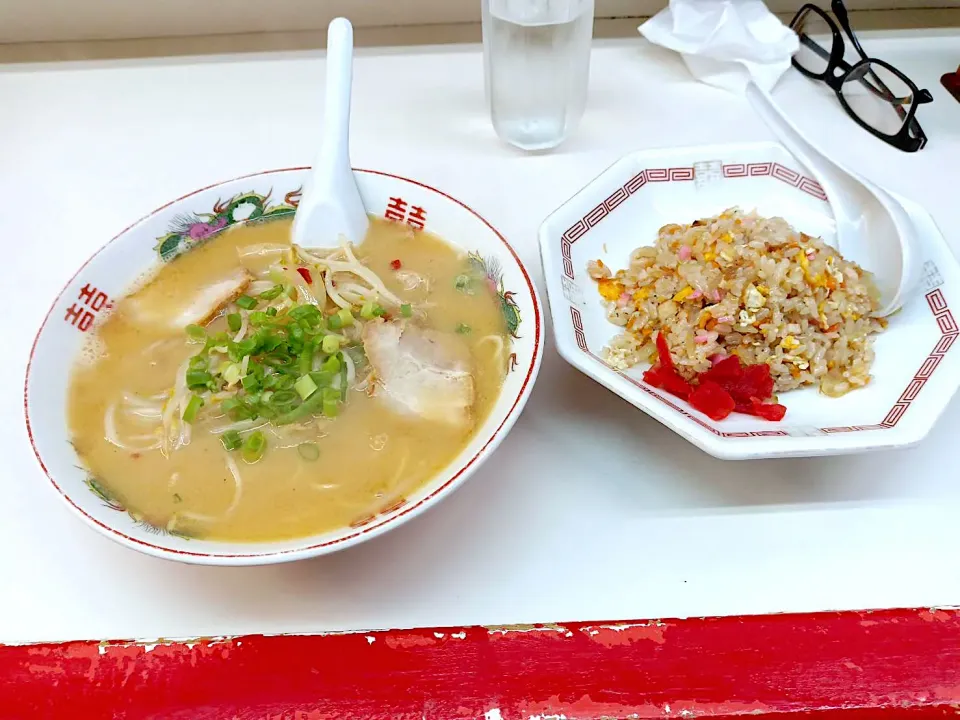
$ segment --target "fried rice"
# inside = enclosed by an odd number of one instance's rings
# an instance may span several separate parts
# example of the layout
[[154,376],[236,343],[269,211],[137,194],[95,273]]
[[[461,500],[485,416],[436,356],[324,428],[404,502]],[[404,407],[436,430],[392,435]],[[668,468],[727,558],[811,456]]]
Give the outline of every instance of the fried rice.
[[655,245],[634,249],[627,269],[614,272],[600,260],[591,261],[587,268],[607,306],[607,318],[623,329],[604,350],[604,360],[618,371],[656,360],[655,334],[664,333],[678,371],[689,380],[734,353],[745,364],[768,363],[778,393],[811,384],[835,398],[869,383],[874,353],[870,336],[886,327],[885,320],[874,317],[880,300],[868,273],[817,238],[795,231],[783,218],[764,218],[735,208],[688,225],[666,225],[659,230]]

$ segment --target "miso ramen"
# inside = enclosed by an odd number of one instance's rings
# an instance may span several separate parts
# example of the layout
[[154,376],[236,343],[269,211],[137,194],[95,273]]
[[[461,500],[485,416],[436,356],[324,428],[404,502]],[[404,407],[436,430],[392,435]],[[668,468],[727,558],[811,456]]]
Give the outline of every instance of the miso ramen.
[[501,303],[478,258],[455,249],[434,235],[374,218],[364,243],[323,252],[291,246],[289,220],[234,227],[170,262],[120,301],[95,331],[87,357],[75,366],[69,392],[69,422],[76,450],[101,491],[151,527],[187,537],[231,541],[266,541],[297,537],[342,528],[391,508],[431,479],[461,451],[496,400],[507,369],[509,337]]

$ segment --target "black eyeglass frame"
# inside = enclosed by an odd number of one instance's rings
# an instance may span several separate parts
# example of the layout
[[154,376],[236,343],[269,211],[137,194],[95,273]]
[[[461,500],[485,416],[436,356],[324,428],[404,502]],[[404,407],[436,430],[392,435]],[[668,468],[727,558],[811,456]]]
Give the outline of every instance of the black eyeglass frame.
[[[916,118],[916,111],[919,106],[933,101],[933,97],[928,90],[920,88],[899,70],[883,60],[868,57],[852,29],[847,12],[842,0],[832,0],[831,9],[862,60],[852,66],[844,60],[845,42],[837,24],[822,8],[810,3],[803,5],[789,24],[796,32],[799,21],[809,13],[816,13],[832,31],[832,42],[826,68],[819,74],[801,66],[795,56],[792,62],[793,66],[807,77],[825,82],[835,93],[848,115],[862,127],[878,138],[904,152],[915,152],[926,146],[927,138]],[[878,65],[893,73],[911,89],[914,98],[899,131],[892,135],[884,133],[872,126],[860,117],[847,102],[842,92],[842,87],[855,72],[869,74],[878,87],[892,96],[890,91],[877,75],[869,70],[870,65]],[[822,57],[824,48],[812,41],[807,45]],[[870,90],[876,92],[874,87],[860,79]]]

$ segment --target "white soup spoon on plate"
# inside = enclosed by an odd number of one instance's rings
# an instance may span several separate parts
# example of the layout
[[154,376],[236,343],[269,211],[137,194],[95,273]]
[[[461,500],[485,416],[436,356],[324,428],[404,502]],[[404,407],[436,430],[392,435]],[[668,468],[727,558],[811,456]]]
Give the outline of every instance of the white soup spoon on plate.
[[791,153],[806,166],[824,190],[834,214],[837,232],[837,246],[845,257],[856,262],[871,273],[880,296],[880,307],[876,314],[882,317],[893,313],[909,300],[919,281],[920,265],[918,254],[920,250],[917,229],[901,203],[888,192],[841,166],[819,151],[782,112],[770,95],[750,80],[746,87],[746,96],[760,116],[775,133]]

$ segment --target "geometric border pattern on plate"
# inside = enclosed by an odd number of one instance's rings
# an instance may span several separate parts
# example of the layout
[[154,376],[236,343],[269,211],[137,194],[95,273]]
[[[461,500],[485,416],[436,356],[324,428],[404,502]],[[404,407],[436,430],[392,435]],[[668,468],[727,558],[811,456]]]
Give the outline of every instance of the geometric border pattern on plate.
[[[926,294],[925,298],[942,334],[932,350],[881,422],[873,424],[816,428],[813,434],[836,434],[891,429],[897,425],[957,340],[960,330],[940,288]],[[654,390],[649,386],[622,372],[617,372],[621,377],[717,436],[725,438],[742,438],[808,436],[809,432],[798,429],[769,430],[746,432],[723,432]],[[608,369],[613,369],[588,348],[579,309],[570,305],[571,318],[578,347],[585,353]]]
[[[831,434],[885,430],[896,426],[957,339],[960,330],[943,294],[939,288],[928,293],[925,297],[942,333],[935,346],[893,406],[880,423],[859,425],[818,428],[812,429],[813,434]],[[561,238],[561,251],[565,276],[575,280],[571,246],[630,196],[651,182],[694,181],[697,175],[695,167],[677,167],[672,168],[647,168],[634,176],[565,231]],[[770,176],[825,202],[826,196],[819,183],[777,163],[722,164],[723,177],[729,179]],[[810,431],[797,428],[746,432],[723,432],[654,390],[649,386],[622,372],[617,372],[620,376],[718,437],[729,438],[744,438],[808,436]],[[577,343],[581,350],[609,369],[608,365],[588,349],[579,309],[570,306],[571,318]]]
[[[572,245],[607,216],[631,195],[650,183],[695,181],[697,174],[697,166],[668,168],[649,168],[642,170],[591,210],[564,232],[561,238],[561,254],[565,275],[572,280],[576,278],[571,255]],[[766,163],[732,164],[721,165],[724,179],[747,178],[769,176],[825,202],[827,198],[821,186],[814,180],[778,163]]]

